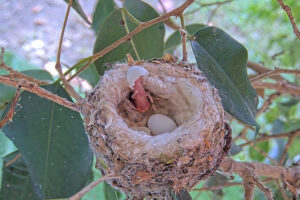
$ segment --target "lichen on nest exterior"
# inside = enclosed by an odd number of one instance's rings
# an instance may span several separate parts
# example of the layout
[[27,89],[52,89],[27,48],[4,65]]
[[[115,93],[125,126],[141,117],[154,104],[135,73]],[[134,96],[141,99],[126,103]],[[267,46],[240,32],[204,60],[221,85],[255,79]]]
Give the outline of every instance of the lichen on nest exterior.
[[[109,182],[112,186],[124,192],[132,199],[171,199],[170,190],[177,192],[183,189],[190,190],[199,182],[215,172],[230,148],[231,138],[230,127],[225,123],[224,112],[217,90],[211,86],[202,73],[192,65],[180,66],[174,63],[161,59],[156,59],[138,64],[150,73],[142,79],[146,91],[150,93],[153,99],[156,110],[151,108],[145,112],[139,112],[130,106],[130,96],[132,92],[126,79],[126,74],[130,66],[124,63],[114,65],[112,69],[108,70],[94,89],[85,99],[85,103],[91,106],[83,107],[81,112],[84,116],[86,131],[88,135],[91,147],[97,158],[97,166],[103,175],[112,172],[119,176]],[[147,121],[152,114],[163,114],[173,119],[178,126],[171,132],[155,135],[147,128]]]

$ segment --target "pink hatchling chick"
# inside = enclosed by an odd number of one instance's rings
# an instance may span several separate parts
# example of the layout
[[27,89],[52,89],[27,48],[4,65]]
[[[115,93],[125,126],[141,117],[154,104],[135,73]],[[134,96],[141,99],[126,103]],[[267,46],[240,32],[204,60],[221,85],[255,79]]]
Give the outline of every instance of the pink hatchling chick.
[[134,101],[136,108],[139,112],[145,112],[149,109],[150,105],[150,103],[148,97],[144,88],[143,83],[142,76],[135,81],[135,83],[133,91],[133,95],[131,97]]
[[131,97],[133,100],[135,105],[134,105],[138,112],[146,112],[150,107],[151,103],[153,103],[153,100],[148,92],[145,91],[143,83],[143,76],[147,76],[149,73],[146,69],[140,66],[131,66],[128,70],[127,75],[127,79],[129,86],[133,91],[133,95]]

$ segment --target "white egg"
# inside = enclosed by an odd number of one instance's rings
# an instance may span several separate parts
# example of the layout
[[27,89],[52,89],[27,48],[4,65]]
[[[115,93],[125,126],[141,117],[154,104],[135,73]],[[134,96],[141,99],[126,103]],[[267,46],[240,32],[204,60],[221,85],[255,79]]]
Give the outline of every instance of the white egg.
[[144,68],[140,66],[132,66],[128,69],[127,74],[127,80],[130,88],[133,89],[133,88],[135,84],[135,82],[139,77],[144,76],[149,74],[149,72]]
[[159,135],[168,132],[172,132],[177,126],[175,122],[170,118],[167,116],[160,114],[155,114],[151,116],[150,117],[148,120],[148,127],[153,135]]

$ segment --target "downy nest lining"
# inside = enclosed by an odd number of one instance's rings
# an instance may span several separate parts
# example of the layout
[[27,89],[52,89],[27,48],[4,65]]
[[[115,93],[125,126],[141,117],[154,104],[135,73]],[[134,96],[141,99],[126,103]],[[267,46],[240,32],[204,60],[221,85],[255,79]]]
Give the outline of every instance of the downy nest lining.
[[[177,192],[183,189],[189,190],[201,180],[214,173],[230,148],[229,127],[225,124],[223,108],[217,90],[211,86],[201,72],[192,65],[182,66],[162,60],[154,60],[138,64],[150,73],[143,77],[143,85],[153,98],[156,111],[151,108],[146,112],[142,113],[137,111],[130,106],[130,98],[132,91],[126,79],[126,74],[130,66],[126,64],[117,64],[103,75],[102,79],[91,93],[87,95],[85,100],[90,106],[83,108],[82,113],[85,119],[85,125],[91,147],[97,158],[97,166],[103,174],[113,172],[119,177],[108,182],[114,187],[126,193],[129,197],[138,199],[147,198],[169,199],[169,189]],[[147,127],[147,118],[156,113],[166,115],[176,122],[178,128],[170,132],[154,136]]]

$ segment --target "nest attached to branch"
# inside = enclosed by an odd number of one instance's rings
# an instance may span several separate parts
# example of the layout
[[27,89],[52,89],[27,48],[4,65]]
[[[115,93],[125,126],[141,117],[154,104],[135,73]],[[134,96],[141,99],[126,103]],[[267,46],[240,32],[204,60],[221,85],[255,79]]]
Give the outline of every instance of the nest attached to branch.
[[[117,64],[110,70],[105,73],[98,84],[84,100],[92,107],[84,107],[81,112],[85,119],[85,125],[91,147],[97,158],[97,166],[103,175],[113,172],[119,177],[108,182],[115,188],[126,193],[131,199],[171,199],[170,190],[177,192],[183,189],[190,190],[201,180],[214,173],[217,169],[230,148],[231,138],[230,127],[225,123],[224,112],[217,90],[211,86],[202,73],[192,65],[182,66],[163,60],[156,59],[138,64],[149,72],[148,76],[143,77],[144,88],[152,95],[157,112],[151,109],[144,113],[138,112],[128,105],[132,92],[126,79],[126,74],[129,68],[128,64]],[[173,119],[178,126],[174,131],[154,136],[147,127],[147,119],[155,113],[163,114]]]

